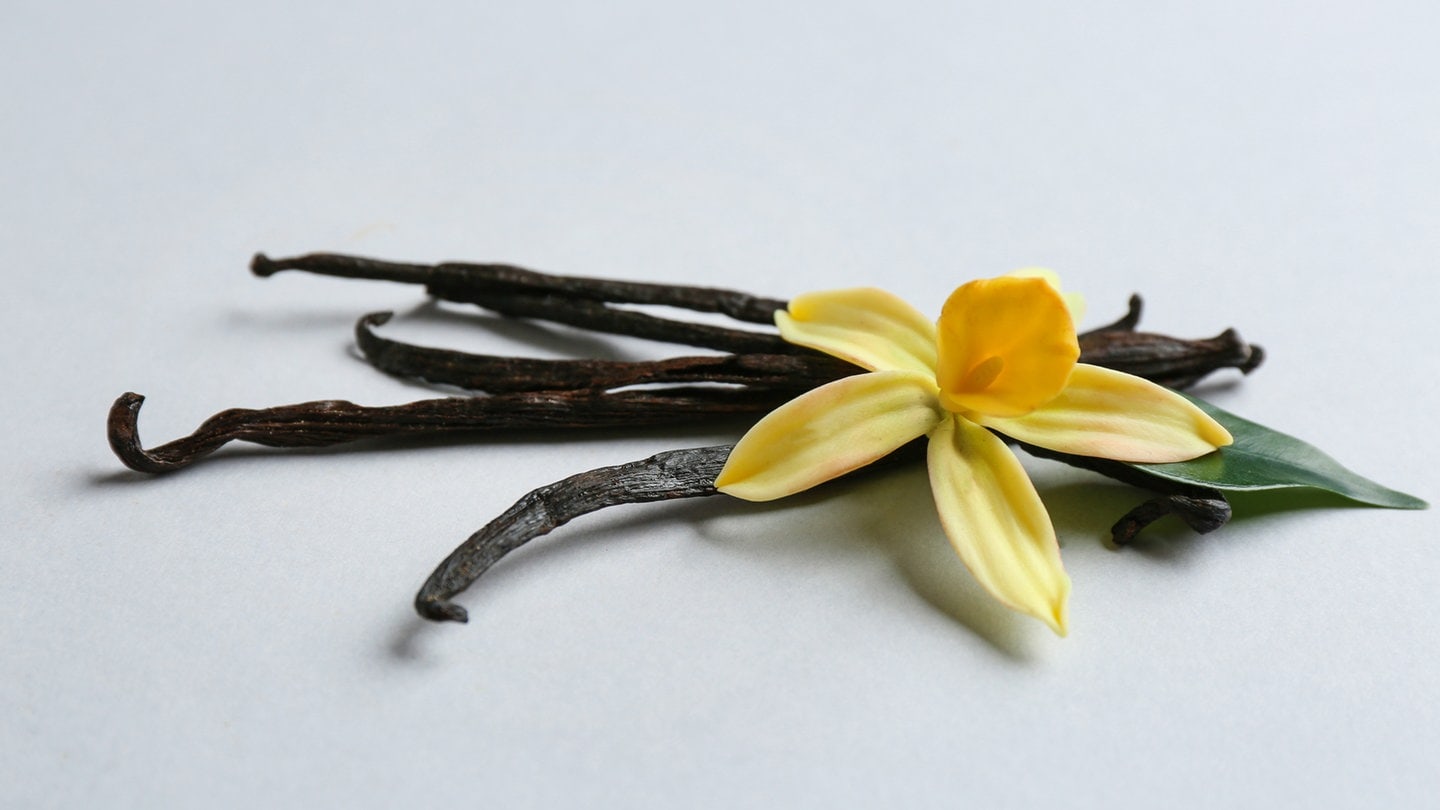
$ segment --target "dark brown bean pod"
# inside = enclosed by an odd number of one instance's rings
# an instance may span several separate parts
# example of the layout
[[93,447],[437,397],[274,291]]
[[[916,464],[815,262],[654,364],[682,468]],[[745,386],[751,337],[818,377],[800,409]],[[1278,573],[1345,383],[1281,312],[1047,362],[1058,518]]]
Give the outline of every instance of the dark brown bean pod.
[[806,351],[801,347],[786,342],[776,334],[685,322],[620,308],[597,302],[554,295],[507,294],[499,295],[488,293],[471,296],[463,291],[443,296],[448,300],[473,303],[506,316],[540,319],[602,333],[620,335],[728,352],[782,354]]
[[131,469],[152,474],[181,470],[231,441],[246,441],[272,447],[319,447],[384,436],[469,432],[613,428],[641,426],[709,424],[719,419],[768,411],[795,395],[796,391],[762,389],[679,387],[667,389],[608,392],[534,392],[481,397],[452,397],[423,400],[395,406],[363,406],[343,400],[324,400],[260,409],[231,409],[215,414],[187,436],[147,450],[140,443],[137,422],[144,396],[129,392],[116,399],[108,416],[108,436],[113,451]]
[[[126,465],[143,472],[165,472],[183,468],[228,442],[239,440],[279,447],[319,447],[365,438],[401,434],[559,427],[574,429],[696,424],[737,414],[764,412],[810,388],[859,369],[808,350],[792,355],[732,355],[713,359],[687,358],[615,365],[604,361],[543,361],[512,358],[480,358],[442,350],[386,347],[378,336],[368,335],[364,320],[358,330],[378,356],[388,354],[382,366],[388,372],[500,392],[490,397],[433,399],[398,406],[368,407],[334,399],[259,409],[232,409],[214,415],[191,435],[147,451],[140,445],[136,423],[142,397],[131,392],[119,398],[111,409],[107,430],[112,448]],[[1219,368],[1239,365],[1244,371],[1253,368],[1262,356],[1259,349],[1243,343],[1230,329],[1222,337],[1230,348],[1218,352],[1210,341],[1188,341],[1111,326],[1082,335],[1081,361],[1132,372],[1180,388]],[[743,388],[708,387],[603,393],[600,389],[668,379],[709,383],[743,380]]]
[[424,284],[430,295],[453,302],[474,304],[507,316],[538,318],[603,333],[624,335],[736,353],[794,353],[801,350],[774,334],[691,323],[610,306],[614,304],[662,305],[724,315],[740,321],[772,325],[775,311],[785,308],[787,302],[726,289],[681,285],[670,285],[551,275],[510,265],[450,262],[433,265],[393,262],[336,254],[320,253],[274,260],[260,253],[252,259],[251,270],[256,276],[267,277],[288,269],[338,277]]
[[[743,354],[721,357],[685,357],[654,361],[546,360],[473,354],[413,345],[378,336],[372,328],[388,322],[391,313],[373,313],[356,322],[356,342],[369,362],[386,373],[491,393],[506,391],[599,388],[662,382],[717,382],[764,386],[817,386],[861,370],[821,353],[790,347],[794,354]],[[1186,388],[1214,371],[1231,366],[1247,373],[1260,364],[1263,354],[1259,347],[1247,344],[1231,329],[1212,339],[1190,340],[1133,331],[1141,312],[1140,296],[1131,296],[1128,314],[1114,323],[1079,335],[1083,361],[1131,373],[1174,388]],[[675,333],[665,330],[660,339],[671,339]]]
[[582,515],[610,506],[715,495],[714,482],[734,445],[721,445],[712,447],[667,451],[639,461],[583,472],[532,491],[456,548],[431,574],[414,600],[418,614],[434,621],[467,621],[467,610],[449,600],[466,589],[502,557],[532,539],[543,535]]
[[698,286],[648,283],[547,274],[507,264],[450,262],[433,265],[393,262],[338,254],[317,253],[291,258],[273,259],[258,253],[252,260],[252,273],[265,278],[283,270],[296,270],[340,277],[424,284],[435,297],[484,305],[485,295],[552,295],[570,299],[600,302],[671,306],[695,311],[719,313],[743,322],[771,325],[775,311],[786,307],[786,301],[726,289]]
[[475,354],[418,346],[379,336],[373,328],[389,322],[392,313],[374,313],[359,319],[354,332],[359,350],[374,367],[387,373],[494,394],[524,391],[609,389],[644,384],[701,382],[735,384],[766,388],[807,389],[863,370],[843,361],[819,354],[733,354],[669,358],[655,361],[555,360]]

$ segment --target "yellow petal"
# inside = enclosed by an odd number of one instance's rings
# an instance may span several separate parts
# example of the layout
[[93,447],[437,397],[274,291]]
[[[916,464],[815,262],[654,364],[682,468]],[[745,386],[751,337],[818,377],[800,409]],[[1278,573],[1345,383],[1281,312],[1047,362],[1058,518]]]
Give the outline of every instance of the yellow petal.
[[801,295],[790,302],[788,310],[776,312],[776,322],[783,338],[789,342],[819,350],[870,370],[908,370],[934,376],[936,344],[934,325],[922,314],[893,294],[874,288],[854,288]]
[[954,412],[1020,417],[1057,395],[1063,389],[1080,351],[1071,316],[1058,291],[1042,278],[1001,277],[967,283],[956,290],[945,304],[938,325],[938,377],[943,405]]
[[1068,384],[1060,395],[1028,414],[1017,418],[977,417],[978,422],[1018,440],[1065,453],[1133,462],[1159,463],[1189,460],[1233,442],[1226,428],[1175,392],[1136,376],[1087,364],[1076,364]]
[[1012,277],[1027,278],[1042,278],[1061,294],[1071,315],[1073,323],[1078,327],[1082,320],[1086,310],[1085,298],[1080,293],[1070,292],[1064,292],[1059,275],[1054,271],[1047,268],[1035,267],[1027,267],[1013,271],[1007,275]]
[[1053,526],[1035,490],[1017,459],[998,437],[974,423],[958,417],[948,419],[931,434],[928,453],[929,474],[936,503],[946,534],[973,575],[989,592],[1007,606],[1045,621],[1059,636],[1067,633],[1067,599],[1071,585],[1062,565]]
[[900,371],[880,371],[844,378],[807,392],[764,417],[736,444],[715,484],[720,491],[746,500],[767,501],[799,492],[869,464],[932,429],[942,417],[933,380],[926,375]]

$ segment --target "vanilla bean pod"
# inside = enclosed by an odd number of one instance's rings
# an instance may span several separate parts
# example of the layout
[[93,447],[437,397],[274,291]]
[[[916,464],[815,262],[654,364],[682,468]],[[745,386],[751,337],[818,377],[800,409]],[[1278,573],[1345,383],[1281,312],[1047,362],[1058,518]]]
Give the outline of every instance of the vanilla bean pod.
[[[837,379],[845,370],[828,357],[783,341],[778,335],[689,323],[611,307],[606,304],[654,304],[722,314],[743,322],[772,325],[774,312],[787,306],[784,300],[718,288],[633,282],[552,275],[504,264],[450,262],[432,265],[384,261],[337,254],[318,253],[276,260],[258,253],[252,261],[252,272],[264,278],[287,269],[354,279],[384,280],[424,285],[431,295],[447,300],[479,305],[508,316],[537,318],[598,331],[745,354],[795,354],[829,364],[829,369],[814,370],[815,379],[833,371]],[[1174,388],[1188,387],[1216,369],[1233,367],[1249,374],[1264,358],[1260,348],[1246,343],[1232,329],[1210,339],[1186,340],[1136,331],[1143,305],[1138,295],[1130,297],[1127,313],[1116,322],[1079,335],[1080,345],[1087,361],[1143,377]],[[465,374],[471,383],[408,372],[406,364],[392,353],[383,371],[490,391],[499,382],[483,370]],[[463,354],[456,352],[446,362],[454,364]],[[421,364],[436,357],[416,358]],[[473,384],[486,378],[492,383]]]
[[373,329],[390,321],[391,313],[373,313],[357,321],[355,332],[357,346],[371,365],[386,373],[495,394],[522,391],[609,389],[642,384],[697,382],[737,384],[763,388],[808,389],[864,370],[828,355],[751,353],[680,357],[650,361],[559,360],[473,354],[457,351],[418,346],[379,336]]
[[[109,441],[116,455],[133,470],[156,473],[181,469],[235,439],[277,447],[327,446],[367,438],[407,433],[548,428],[608,428],[641,425],[692,424],[739,414],[765,412],[815,384],[817,373],[843,376],[845,364],[826,359],[807,364],[786,363],[780,355],[818,354],[782,341],[777,335],[685,323],[606,307],[602,300],[675,306],[768,323],[785,302],[722,289],[634,283],[546,275],[506,265],[460,264],[418,265],[325,254],[278,260],[256,255],[251,270],[262,277],[284,270],[300,270],[334,276],[425,284],[432,294],[482,302],[515,314],[524,313],[594,329],[751,353],[718,361],[720,374],[706,374],[695,366],[713,362],[696,359],[685,373],[682,362],[668,369],[669,381],[740,382],[748,386],[611,392],[598,389],[649,382],[657,373],[655,364],[609,365],[599,360],[483,362],[486,384],[469,378],[469,386],[498,393],[486,398],[444,398],[384,407],[367,407],[335,399],[258,409],[231,409],[212,416],[190,435],[146,451],[139,440],[137,422],[142,396],[128,392],[113,403],[108,420]],[[367,338],[367,319],[361,319],[356,335],[379,356],[428,360],[433,382],[449,382],[434,352],[406,352]],[[529,380],[506,380],[517,371],[528,371]],[[408,367],[395,366],[395,372],[424,377]],[[758,352],[776,359],[750,359]]]
[[737,353],[787,354],[803,351],[774,334],[686,322],[615,307],[607,304],[644,304],[669,306],[721,314],[745,322],[773,325],[774,312],[785,307],[787,302],[719,288],[652,284],[558,276],[500,264],[445,263],[434,265],[403,264],[334,254],[316,254],[284,259],[271,259],[259,253],[252,261],[252,272],[264,278],[286,269],[350,278],[375,279],[424,284],[429,295],[454,302],[474,304],[511,317],[536,318],[603,333],[623,335]]
[[1264,353],[1261,347],[1246,343],[1234,329],[1227,329],[1215,337],[1206,339],[1181,339],[1159,334],[1136,331],[1143,309],[1143,299],[1138,295],[1131,295],[1126,314],[1113,323],[1078,335],[1083,361],[1135,375],[1174,389],[1184,389],[1192,386],[1211,373],[1222,368],[1234,368],[1247,375],[1263,362]]
[[139,440],[137,422],[144,396],[127,392],[113,403],[107,424],[110,447],[129,468],[148,473],[170,472],[189,466],[230,441],[245,441],[273,447],[326,447],[366,438],[451,432],[511,432],[523,430],[618,428],[637,426],[704,424],[736,415],[767,412],[797,394],[799,390],[710,387],[679,387],[653,390],[549,392],[530,392],[483,397],[452,397],[423,400],[395,406],[363,406],[340,400],[324,400],[260,409],[231,409],[215,414],[187,436],[147,450]]
[[[857,367],[819,352],[803,351],[792,354],[751,354],[671,358],[654,361],[548,360],[475,354],[413,345],[376,335],[374,328],[390,321],[392,313],[374,313],[360,318],[355,327],[356,343],[372,366],[389,374],[492,393],[529,390],[574,390],[584,388],[611,388],[648,383],[675,382],[719,382],[754,386],[813,387],[862,371]],[[1264,358],[1260,348],[1246,343],[1231,329],[1212,339],[1188,340],[1134,331],[1141,312],[1141,297],[1132,295],[1127,314],[1116,322],[1079,335],[1083,361],[1141,376],[1172,388],[1188,387],[1215,370],[1232,366],[1248,374]]]
[[[801,347],[783,341],[778,335],[675,320],[614,307],[592,301],[542,295],[496,295],[488,293],[471,302],[506,316],[546,320],[595,332],[640,338],[726,352],[783,354],[801,352]],[[462,295],[446,295],[447,300],[464,301]]]
[[[147,451],[140,443],[136,424],[142,396],[128,392],[113,404],[108,423],[109,441],[117,456],[131,469],[154,473],[178,470],[234,440],[278,447],[317,447],[398,434],[557,428],[573,429],[698,424],[742,414],[766,412],[811,387],[861,370],[810,350],[792,355],[735,355],[712,360],[678,358],[678,366],[666,370],[667,361],[611,365],[603,361],[518,361],[518,367],[489,357],[476,365],[458,367],[470,376],[445,377],[444,364],[466,356],[435,349],[408,353],[391,346],[386,371],[504,393],[486,397],[450,397],[372,408],[334,399],[259,409],[231,409],[214,415],[190,435]],[[1190,341],[1129,331],[1126,319],[1081,336],[1081,361],[1132,373],[1179,388],[1218,368],[1240,365],[1246,371],[1260,361],[1260,350],[1243,343],[1231,330],[1223,335],[1230,348],[1216,352],[1214,341]],[[652,381],[672,371],[675,379],[702,382],[743,381],[742,387],[691,387],[636,391],[602,391],[598,386],[617,387]],[[699,368],[712,361],[720,372],[709,376]],[[506,381],[517,371],[525,371],[531,378]],[[555,390],[534,390],[553,381]]]
[[1110,332],[1104,336],[1106,367],[1145,378],[1174,389],[1184,389],[1192,386],[1214,371],[1223,368],[1234,368],[1247,375],[1263,362],[1264,354],[1261,347],[1245,343],[1234,329],[1228,329],[1213,338],[1184,340],[1151,333],[1133,332]]
[[[530,492],[456,548],[425,581],[415,599],[415,608],[422,617],[436,621],[468,621],[467,610],[449,600],[468,588],[505,555],[583,515],[611,506],[716,495],[714,483],[735,445],[726,445],[667,451],[642,460],[579,473]],[[844,477],[862,476],[925,457],[925,442],[917,439],[880,460]]]
[[[422,617],[435,621],[468,622],[468,611],[451,601],[509,553],[583,515],[611,506],[716,495],[715,481],[734,445],[724,445],[664,452],[643,460],[590,470],[533,490],[454,549],[426,580],[415,598],[415,608]],[[1201,535],[1228,523],[1232,511],[1222,492],[1146,476],[1121,463],[1059,453],[1001,437],[1035,455],[1060,461],[1161,493],[1127,512],[1110,530],[1116,546],[1130,544],[1147,525],[1172,513]],[[924,459],[924,440],[909,443],[883,459],[851,474],[867,474],[902,463]]]
[[661,452],[644,460],[582,472],[530,492],[493,521],[473,534],[445,559],[429,577],[414,600],[418,614],[434,621],[467,621],[467,610],[448,600],[466,589],[498,560],[530,540],[543,535],[580,516],[609,506],[716,495],[714,482],[734,445],[719,446]]
[[[339,254],[317,253],[275,260],[258,253],[252,260],[252,273],[265,278],[279,271],[294,270],[340,277],[424,284],[434,297],[476,303],[476,298],[487,293],[546,295],[601,302],[672,306],[695,311],[719,313],[743,322],[772,325],[774,312],[787,306],[785,301],[721,288],[638,282],[547,274],[507,264],[448,262],[433,265],[393,262]],[[450,299],[450,292],[467,297]]]

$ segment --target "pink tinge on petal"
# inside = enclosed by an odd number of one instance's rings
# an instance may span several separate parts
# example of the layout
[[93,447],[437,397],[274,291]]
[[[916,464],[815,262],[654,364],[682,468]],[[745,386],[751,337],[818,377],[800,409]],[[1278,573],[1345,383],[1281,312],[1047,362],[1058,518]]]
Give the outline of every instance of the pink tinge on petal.
[[914,439],[928,433],[941,418],[933,381],[925,375],[899,371],[882,371],[844,378],[812,390],[763,417],[736,445],[716,482],[719,491],[751,501],[767,501],[799,492],[869,464]]
[[934,376],[936,341],[933,323],[897,296],[877,288],[855,288],[804,294],[792,300],[787,311],[776,312],[776,323],[785,341],[818,350],[870,370],[905,370]]
[[1059,452],[1137,463],[1159,463],[1190,460],[1233,442],[1227,430],[1202,410],[1173,391],[1133,375],[1086,364],[1077,364],[1069,383],[1059,396],[1026,415],[1012,418],[980,417],[977,421],[1015,439]]

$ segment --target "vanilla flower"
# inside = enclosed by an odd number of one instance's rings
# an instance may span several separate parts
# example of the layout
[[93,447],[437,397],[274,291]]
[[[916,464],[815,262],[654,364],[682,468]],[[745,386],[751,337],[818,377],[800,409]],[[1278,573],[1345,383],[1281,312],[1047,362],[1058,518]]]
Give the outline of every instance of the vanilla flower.
[[764,416],[736,445],[716,483],[720,491],[747,500],[766,501],[797,493],[873,462],[919,436],[928,436],[928,467],[934,498],[945,533],[977,580],[1003,604],[1039,618],[1061,635],[1066,634],[1069,585],[1050,518],[1017,458],[995,433],[1059,452],[1131,462],[1159,463],[1189,460],[1231,443],[1229,432],[1202,411],[1172,391],[1132,375],[1077,362],[1080,353],[1070,306],[1053,273],[1035,270],[964,284],[948,298],[936,325],[894,295],[871,287],[801,295],[775,317],[785,340],[822,351],[870,371],[822,385]]

